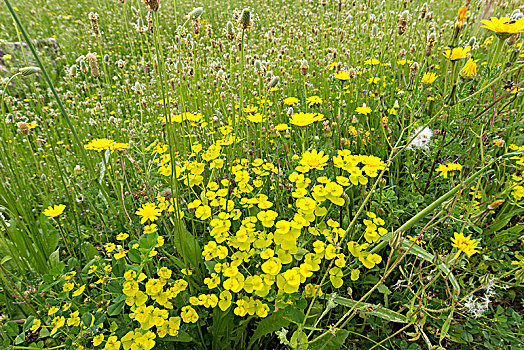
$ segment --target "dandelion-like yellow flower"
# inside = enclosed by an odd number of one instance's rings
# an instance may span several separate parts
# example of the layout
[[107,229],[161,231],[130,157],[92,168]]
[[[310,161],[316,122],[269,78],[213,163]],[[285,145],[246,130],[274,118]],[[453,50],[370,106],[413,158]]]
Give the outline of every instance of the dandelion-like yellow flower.
[[472,47],[468,46],[464,48],[460,47],[457,47],[451,50],[450,48],[446,48],[444,54],[445,57],[452,61],[460,60],[461,59],[465,58],[470,51],[471,51],[471,48]]
[[318,152],[314,148],[312,151],[308,151],[304,152],[300,161],[300,166],[296,167],[298,171],[305,173],[313,169],[323,170],[326,165],[329,159],[329,155],[325,155],[323,151]]
[[285,105],[292,106],[296,105],[299,101],[299,99],[295,97],[288,97],[283,100],[283,102]]
[[142,217],[141,220],[141,224],[144,224],[147,220],[154,221],[160,216],[161,212],[154,203],[146,203],[139,209],[135,212],[135,214]]
[[438,77],[436,73],[430,72],[425,72],[422,78],[422,82],[429,85],[433,83],[437,78]]
[[115,141],[105,138],[101,138],[103,139],[95,139],[89,142],[89,143],[83,146],[87,150],[95,150],[99,152],[111,148],[115,142]]
[[508,38],[514,34],[524,31],[524,18],[516,20],[512,20],[507,17],[496,18],[492,16],[490,20],[483,20],[481,21],[483,25],[482,27],[494,32],[500,39],[504,40]]
[[451,238],[452,246],[457,248],[458,250],[454,257],[455,259],[458,258],[461,253],[465,253],[469,257],[476,253],[480,251],[480,247],[475,239],[470,239],[471,235],[466,237],[461,233],[454,232],[454,238]]
[[44,215],[50,218],[54,218],[60,216],[63,212],[65,210],[66,206],[62,204],[58,205],[52,206],[50,206],[46,209],[43,212]]
[[367,115],[371,113],[372,111],[372,109],[364,104],[360,107],[357,107],[355,111],[359,114],[363,115]]
[[307,103],[309,107],[315,106],[318,105],[322,105],[323,101],[321,97],[317,96],[311,96],[307,98]]
[[297,126],[304,127],[309,125],[317,121],[321,121],[325,119],[323,114],[313,113],[304,113],[300,112],[300,113],[293,114],[290,118],[290,123]]
[[461,77],[467,80],[471,80],[472,79],[476,76],[477,72],[477,65],[474,59],[469,58],[468,60],[462,69],[461,68],[460,75]]
[[446,163],[448,164],[443,164],[439,165],[436,169],[437,172],[440,172],[440,174],[443,178],[447,178],[448,176],[448,172],[457,171],[461,171],[462,169],[462,165],[455,163]]
[[350,79],[350,76],[347,71],[339,71],[341,72],[334,73],[334,77],[340,81],[346,81]]

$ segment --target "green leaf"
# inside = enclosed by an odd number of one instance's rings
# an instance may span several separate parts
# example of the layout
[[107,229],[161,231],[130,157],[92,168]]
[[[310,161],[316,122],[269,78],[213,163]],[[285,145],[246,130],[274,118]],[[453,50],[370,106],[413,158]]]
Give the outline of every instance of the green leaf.
[[33,322],[35,318],[33,315],[30,315],[26,320],[23,326],[23,330],[24,332],[28,330],[28,329],[32,327],[33,323]]
[[319,349],[328,350],[337,350],[341,348],[349,334],[349,331],[343,329],[339,329],[335,334],[335,336],[330,335],[332,334],[327,335],[319,340],[312,344],[311,345],[311,350],[321,350]]
[[193,341],[193,339],[188,333],[183,331],[179,331],[178,335],[173,337],[168,335],[161,339],[164,341],[179,342],[189,342]]
[[141,261],[141,257],[140,252],[136,249],[130,249],[128,252],[128,256],[131,261],[135,263],[140,263]]
[[95,317],[90,313],[84,313],[81,318],[82,321],[85,327],[89,328],[93,325]]
[[288,319],[284,318],[285,314],[283,310],[280,310],[263,319],[259,322],[249,342],[248,348],[250,348],[256,341],[269,334],[272,334],[276,331],[289,326],[290,322]]
[[292,306],[289,306],[285,308],[285,311],[287,315],[291,320],[297,324],[302,324],[304,320],[305,316],[305,312]]
[[[304,331],[300,332],[298,330],[293,333],[293,334],[290,340],[290,346],[294,349],[300,350],[304,350],[308,349],[309,345],[307,344],[308,340],[307,336]],[[300,338],[299,336],[300,333]]]
[[[402,247],[407,250],[409,249],[409,253],[414,255],[431,263],[434,263],[435,258],[433,254],[430,253],[423,248],[415,244],[409,240],[403,240]],[[442,271],[443,276],[448,278],[454,289],[455,296],[460,295],[460,286],[458,282],[453,275],[448,267],[443,263],[436,266]]]
[[198,242],[195,238],[187,229],[183,222],[179,221],[178,225],[172,220],[174,231],[173,237],[178,253],[188,262],[198,267],[202,260],[202,256],[200,246]]
[[118,301],[120,302],[113,303],[108,307],[107,314],[110,316],[114,316],[120,314],[120,313],[123,308],[125,304],[125,301]]
[[392,293],[389,289],[385,284],[381,284],[380,286],[379,284],[378,291],[381,293],[385,295],[390,295]]
[[[408,318],[404,315],[386,308],[368,303],[361,302],[356,306],[356,311],[363,311],[375,316],[391,322],[402,323],[409,323]],[[350,307],[352,307],[355,305],[356,301],[349,299],[336,296],[333,301],[338,304]],[[325,298],[328,296],[323,296],[319,298]]]
[[23,332],[19,334],[15,339],[14,344],[17,345],[23,343],[25,340],[25,332]]
[[13,321],[7,321],[9,322],[5,323],[3,328],[6,333],[10,336],[13,337],[18,335],[19,333],[19,329],[17,324]]

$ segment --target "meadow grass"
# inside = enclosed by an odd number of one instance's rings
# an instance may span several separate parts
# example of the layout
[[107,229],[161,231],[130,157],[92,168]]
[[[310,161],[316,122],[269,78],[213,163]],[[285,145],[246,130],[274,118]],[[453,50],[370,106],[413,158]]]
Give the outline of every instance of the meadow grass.
[[521,1],[337,1],[201,1],[140,0],[4,2],[1,9],[0,60],[2,76],[0,155],[0,347],[16,349],[520,349],[524,340],[522,326],[524,156],[521,33],[524,29]]

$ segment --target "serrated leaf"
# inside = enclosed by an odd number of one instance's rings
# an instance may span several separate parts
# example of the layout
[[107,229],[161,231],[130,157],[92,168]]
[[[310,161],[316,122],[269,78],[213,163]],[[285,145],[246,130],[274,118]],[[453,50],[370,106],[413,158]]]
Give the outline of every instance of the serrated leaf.
[[349,334],[349,331],[342,329],[336,331],[334,336],[331,334],[325,336],[319,340],[311,344],[310,350],[321,350],[319,349],[328,350],[337,350],[341,348]]
[[248,348],[250,348],[256,341],[269,334],[272,334],[276,331],[289,326],[290,322],[288,319],[284,318],[285,314],[283,310],[280,310],[263,319],[259,322],[249,342]]

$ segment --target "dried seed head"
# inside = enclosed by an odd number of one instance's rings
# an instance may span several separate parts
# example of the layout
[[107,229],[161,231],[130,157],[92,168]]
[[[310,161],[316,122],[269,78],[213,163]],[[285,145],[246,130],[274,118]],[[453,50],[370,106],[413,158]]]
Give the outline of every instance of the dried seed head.
[[24,122],[18,122],[17,125],[18,131],[23,134],[26,135],[28,135],[29,134],[30,128],[28,124]]
[[160,3],[159,5],[160,0],[142,0],[143,3],[148,6],[151,10],[152,11],[158,11]]
[[86,59],[89,63],[89,67],[90,66],[92,76],[97,77],[101,76],[100,75],[100,71],[97,62],[97,57],[96,53],[89,53],[86,55]]
[[307,60],[303,59],[300,68],[301,75],[307,75],[309,68],[309,66]]
[[99,15],[97,13],[91,12],[88,15],[89,20],[90,20],[93,33],[94,36],[98,38],[102,37],[99,29],[98,20]]

